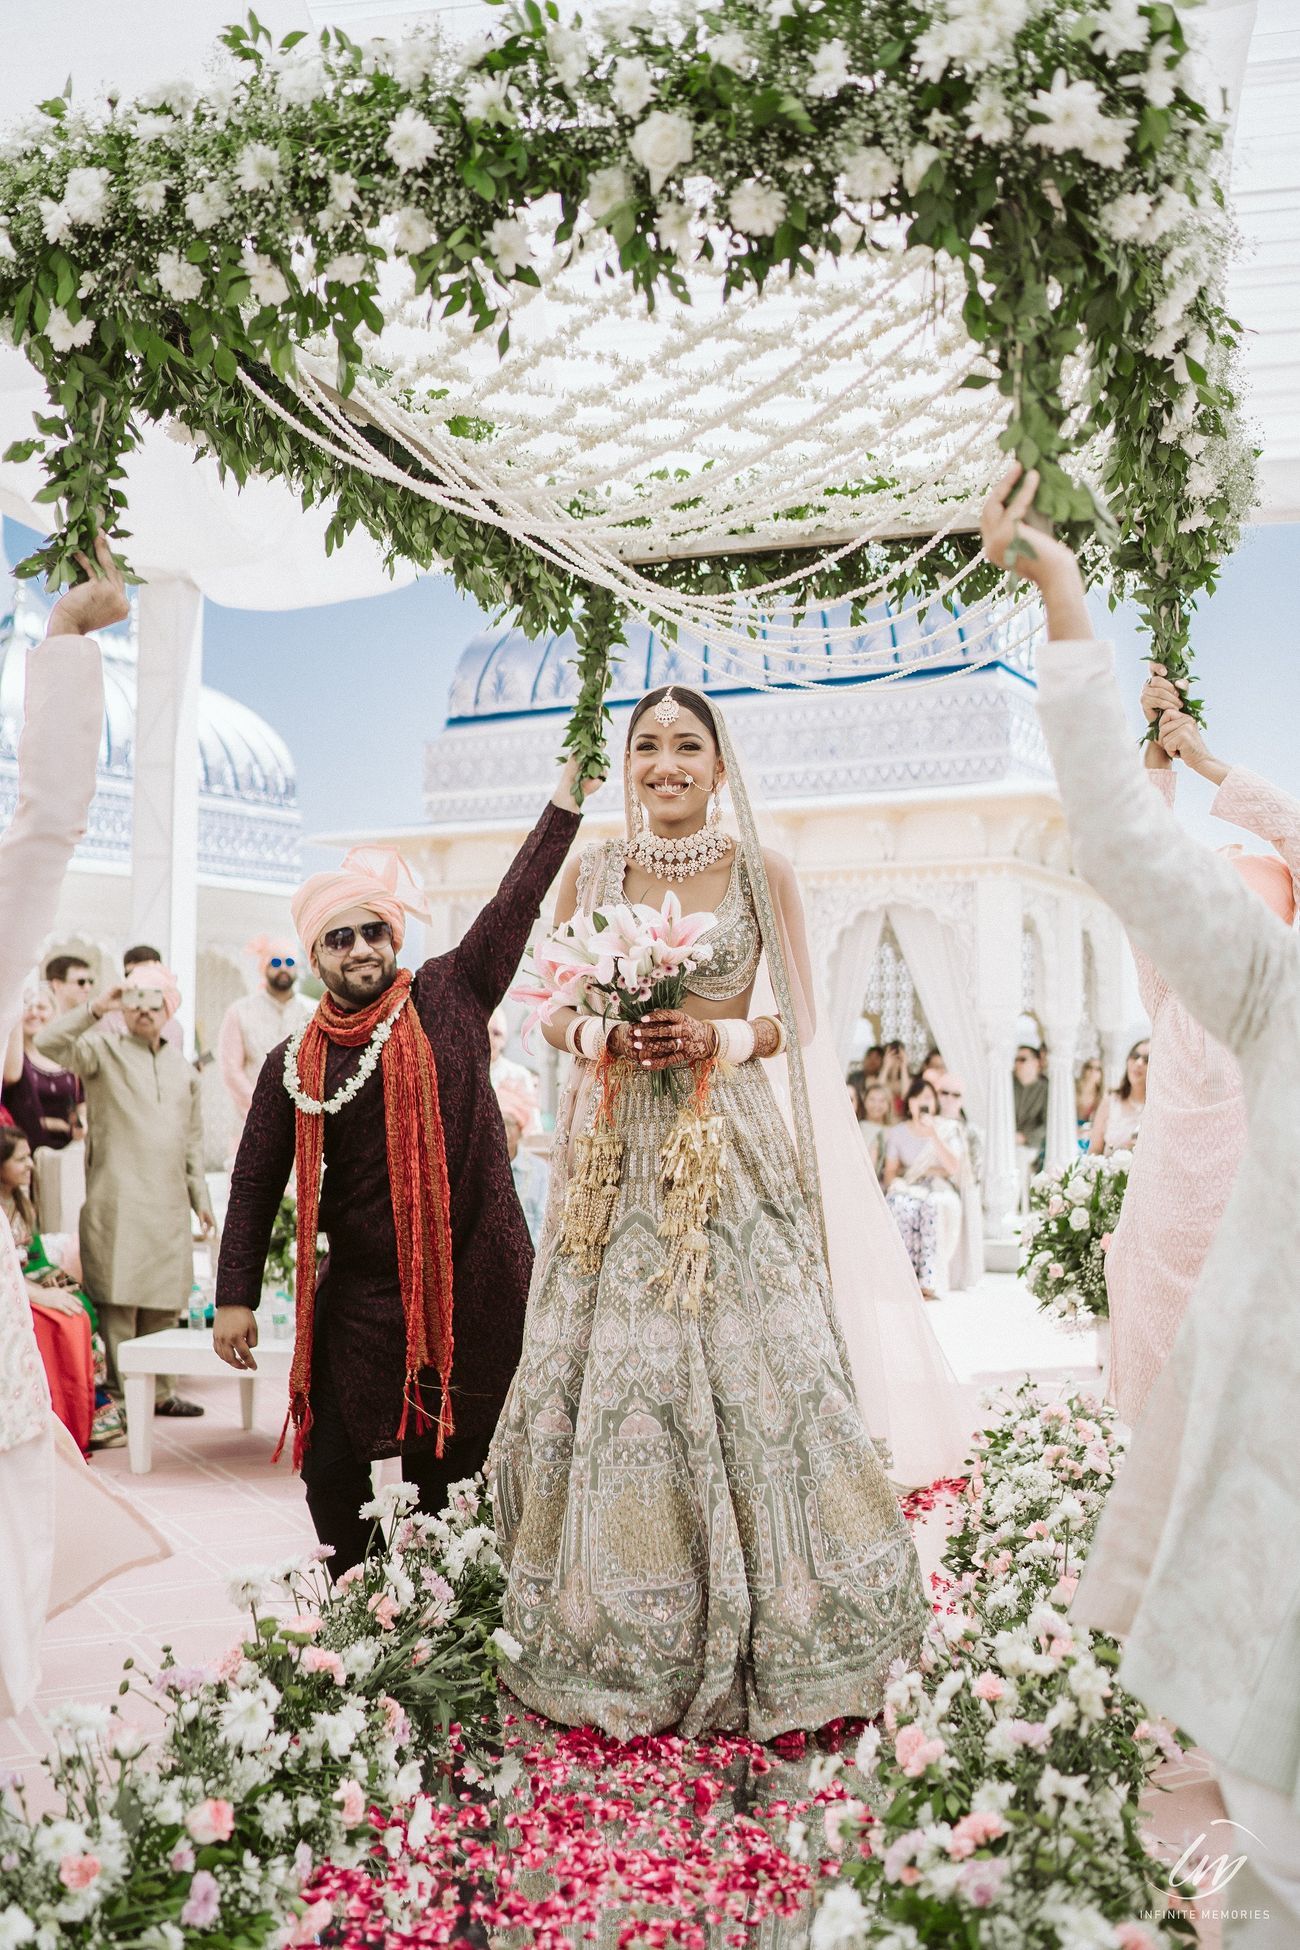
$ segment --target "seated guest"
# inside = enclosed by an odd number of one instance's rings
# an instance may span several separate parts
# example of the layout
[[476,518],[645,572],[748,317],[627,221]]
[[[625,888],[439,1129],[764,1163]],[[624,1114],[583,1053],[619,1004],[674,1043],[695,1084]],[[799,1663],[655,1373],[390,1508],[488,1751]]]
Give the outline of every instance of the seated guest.
[[963,1163],[957,1150],[944,1141],[936,1124],[938,1106],[935,1088],[921,1076],[909,1084],[906,1121],[892,1127],[886,1135],[884,1180],[887,1202],[898,1226],[925,1299],[934,1300],[939,1282],[947,1283],[949,1264],[961,1232],[962,1208],[958,1185]]
[[933,1084],[937,1094],[941,1078],[946,1074],[947,1068],[941,1053],[937,1048],[931,1047],[924,1060],[920,1074]]
[[1032,1152],[1036,1169],[1041,1167],[1046,1141],[1049,1089],[1041,1047],[1023,1042],[1016,1051],[1013,1074],[1014,1118],[1017,1143]]
[[92,1449],[119,1446],[126,1440],[120,1417],[106,1387],[106,1354],[93,1307],[61,1262],[72,1240],[41,1236],[32,1196],[32,1156],[21,1129],[0,1129],[0,1211],[7,1220],[20,1257],[38,1345],[49,1384],[53,1409],[85,1455]]
[[899,1041],[891,1041],[884,1046],[880,1080],[890,1091],[893,1114],[896,1119],[905,1118],[908,1092],[912,1081],[908,1067],[904,1045]]
[[1144,1038],[1135,1043],[1127,1056],[1124,1077],[1117,1089],[1102,1098],[1094,1117],[1089,1145],[1089,1152],[1109,1155],[1118,1150],[1131,1150],[1137,1139],[1142,1113],[1145,1107],[1149,1042]]
[[42,1055],[35,1045],[36,1036],[54,1017],[54,1000],[47,987],[31,989],[24,998],[24,1014],[11,1033],[3,1066],[3,1103],[17,1126],[22,1130],[33,1153],[39,1148],[62,1149],[82,1133],[80,1109],[85,1097],[78,1077]]
[[865,1051],[862,1062],[862,1070],[865,1083],[875,1082],[880,1076],[884,1060],[884,1051],[881,1045],[872,1045]]
[[535,1152],[524,1148],[522,1141],[532,1128],[536,1119],[536,1103],[533,1094],[511,1078],[496,1084],[495,1091],[505,1127],[507,1147],[515,1189],[535,1248],[539,1243],[543,1228],[549,1184],[549,1167],[545,1159]]
[[879,1082],[869,1083],[858,1093],[861,1109],[858,1118],[858,1127],[878,1181],[883,1179],[885,1160],[885,1141],[889,1130],[893,1123],[892,1102],[888,1089]]
[[1092,1124],[1104,1094],[1104,1072],[1100,1058],[1090,1058],[1083,1063],[1076,1080],[1076,1121],[1081,1147],[1086,1149],[1091,1133]]
[[985,1270],[983,1211],[980,1194],[983,1162],[983,1149],[981,1132],[968,1121],[965,1110],[965,1090],[961,1078],[944,1070],[935,1087],[939,1113],[935,1126],[939,1137],[960,1159],[960,1170],[954,1182],[961,1202],[961,1226],[947,1267],[946,1286],[960,1291],[977,1285]]

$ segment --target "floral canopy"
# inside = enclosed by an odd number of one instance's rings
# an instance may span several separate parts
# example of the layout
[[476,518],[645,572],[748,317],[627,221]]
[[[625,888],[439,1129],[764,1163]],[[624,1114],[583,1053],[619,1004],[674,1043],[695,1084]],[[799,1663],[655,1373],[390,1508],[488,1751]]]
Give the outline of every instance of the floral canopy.
[[1038,513],[1069,531],[1091,573],[1139,601],[1156,650],[1175,671],[1186,663],[1191,603],[1213,580],[1253,496],[1253,459],[1240,425],[1221,283],[1231,235],[1217,175],[1225,132],[1189,38],[1189,9],[1135,0],[743,0],[602,12],[594,25],[527,0],[486,41],[454,50],[433,30],[359,45],[337,31],[273,43],[255,16],[224,34],[224,64],[200,88],[180,81],[129,103],[46,102],[0,146],[0,316],[47,383],[51,406],[16,457],[40,451],[59,526],[25,568],[66,580],[95,526],[128,535],[120,464],[146,421],[165,421],[236,475],[275,474],[332,513],[332,539],[362,526],[394,557],[445,568],[485,605],[513,608],[527,632],[575,627],[586,685],[570,742],[596,766],[611,651],[629,612],[743,652],[756,627],[779,638],[797,682],[806,608],[844,603],[835,674],[869,681],[880,669],[884,607],[948,605],[998,653],[1017,624],[973,531],[979,501],[1009,453],[1041,471]]

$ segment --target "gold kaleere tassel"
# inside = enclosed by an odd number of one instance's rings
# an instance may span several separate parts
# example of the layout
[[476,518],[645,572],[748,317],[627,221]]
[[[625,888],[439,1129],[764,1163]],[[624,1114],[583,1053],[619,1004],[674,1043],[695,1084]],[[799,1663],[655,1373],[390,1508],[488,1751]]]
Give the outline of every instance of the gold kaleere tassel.
[[687,1312],[696,1313],[708,1288],[709,1244],[706,1227],[714,1210],[727,1164],[728,1149],[725,1118],[697,1109],[697,1100],[685,1104],[662,1149],[659,1162],[660,1182],[664,1192],[663,1212],[658,1235],[669,1242],[666,1265],[653,1284],[663,1287]]
[[598,1275],[612,1228],[622,1176],[624,1146],[616,1132],[613,1114],[619,1086],[610,1059],[602,1055],[599,1068],[599,1097],[592,1130],[574,1140],[574,1164],[569,1176],[557,1251],[573,1258],[576,1271],[583,1275]]

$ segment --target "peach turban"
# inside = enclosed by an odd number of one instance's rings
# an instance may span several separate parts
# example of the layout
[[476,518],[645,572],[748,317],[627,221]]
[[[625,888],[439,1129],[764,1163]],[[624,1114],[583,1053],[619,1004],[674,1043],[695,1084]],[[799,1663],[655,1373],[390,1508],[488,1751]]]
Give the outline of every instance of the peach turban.
[[333,920],[351,908],[366,908],[391,925],[394,949],[400,949],[404,938],[407,914],[425,921],[431,919],[425,895],[396,849],[374,846],[357,846],[348,852],[338,869],[320,872],[309,877],[291,899],[291,913],[300,939],[310,953]]
[[1235,845],[1220,850],[1250,889],[1261,897],[1275,914],[1288,926],[1294,923],[1296,912],[1295,884],[1289,867],[1277,855],[1248,853]]
[[122,984],[125,990],[136,988],[143,990],[157,989],[162,992],[165,1015],[168,1020],[174,1016],[180,1005],[181,997],[176,976],[161,964],[156,962],[135,964]]

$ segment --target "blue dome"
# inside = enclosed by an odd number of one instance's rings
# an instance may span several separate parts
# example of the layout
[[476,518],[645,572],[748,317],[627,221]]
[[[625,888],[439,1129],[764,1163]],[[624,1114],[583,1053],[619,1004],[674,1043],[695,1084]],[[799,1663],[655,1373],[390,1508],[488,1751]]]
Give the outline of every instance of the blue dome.
[[[845,650],[815,632],[841,628],[848,619],[847,605],[809,612],[797,664],[780,649],[766,650],[767,628],[757,630],[752,653],[732,653],[689,638],[690,654],[640,621],[629,623],[610,691],[611,701],[634,699],[663,684],[675,683],[701,690],[734,693],[755,690],[755,675],[768,684],[837,676],[836,660]],[[521,631],[504,625],[472,637],[459,659],[449,691],[448,723],[569,708],[577,700],[578,686],[574,663],[579,648],[572,631],[530,639]],[[884,600],[868,611],[873,623],[889,621],[887,638],[873,632],[875,650],[891,652],[882,676],[914,660],[940,627],[951,624],[951,615],[939,604],[920,614],[910,609],[900,619]],[[961,622],[947,640],[944,667],[960,666],[971,654]],[[825,669],[802,660],[820,653]]]

